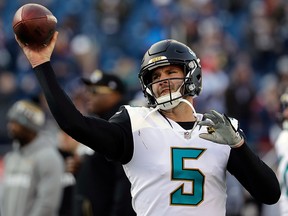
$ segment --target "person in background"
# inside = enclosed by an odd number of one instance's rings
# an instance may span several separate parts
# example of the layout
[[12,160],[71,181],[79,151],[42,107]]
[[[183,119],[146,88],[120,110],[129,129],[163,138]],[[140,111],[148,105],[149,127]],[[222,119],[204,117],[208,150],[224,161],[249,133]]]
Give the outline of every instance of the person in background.
[[63,194],[61,202],[59,209],[59,216],[72,216],[74,215],[75,207],[75,198],[76,176],[80,165],[80,161],[78,156],[79,155],[75,154],[75,150],[79,144],[79,143],[72,138],[64,132],[60,130],[58,133],[58,137],[59,143],[57,147],[58,150],[63,158],[65,167],[65,170],[62,179]]
[[64,170],[64,164],[60,155],[55,146],[47,141],[46,136],[41,133],[41,129],[45,122],[45,118],[44,113],[39,106],[27,100],[19,100],[10,108],[7,115],[8,119],[7,129],[9,134],[13,140],[13,151],[6,154],[4,160],[4,171],[3,190],[1,202],[1,215],[10,216],[54,216],[58,215],[59,204],[62,196],[62,189],[61,180]]
[[[131,195],[130,190],[131,186],[129,181],[125,174],[121,163],[110,161],[102,155],[96,152],[86,151],[91,153],[80,154],[81,162],[77,173],[76,198],[76,215],[126,216],[132,216],[136,215],[131,204]],[[120,106],[127,103],[125,95],[125,89],[123,81],[115,75],[104,73],[100,70],[96,70],[88,77],[84,77],[81,79],[86,88],[86,110],[89,116],[96,117],[107,120],[118,110]],[[79,153],[79,148],[83,150],[83,145],[80,144],[77,150]]]
[[281,195],[279,203],[280,213],[281,216],[288,216],[288,89],[283,93],[280,98],[281,110],[281,114],[282,130],[278,136],[278,137],[275,143],[275,148],[278,159],[278,169],[277,169],[279,181],[281,186]]
[[184,215],[190,216],[206,215],[221,216],[226,214],[226,171],[230,172],[245,188],[255,199],[262,203],[271,204],[278,202],[281,193],[278,180],[273,170],[262,161],[247,145],[243,131],[239,129],[238,121],[214,110],[208,113],[201,114],[196,112],[194,108],[194,97],[198,96],[202,89],[202,74],[200,60],[196,55],[187,45],[172,39],[163,40],[153,44],[144,55],[140,71],[138,75],[143,92],[149,103],[149,107],[142,107],[122,106],[108,121],[97,117],[86,116],[79,112],[58,83],[51,62],[51,56],[57,40],[58,32],[55,33],[49,45],[36,49],[21,43],[16,37],[19,45],[28,59],[38,79],[52,113],[60,127],[68,134],[79,142],[84,144],[111,160],[118,161],[123,164],[124,170],[131,183],[131,191],[133,208],[138,216],[156,216],[163,215],[167,216]]

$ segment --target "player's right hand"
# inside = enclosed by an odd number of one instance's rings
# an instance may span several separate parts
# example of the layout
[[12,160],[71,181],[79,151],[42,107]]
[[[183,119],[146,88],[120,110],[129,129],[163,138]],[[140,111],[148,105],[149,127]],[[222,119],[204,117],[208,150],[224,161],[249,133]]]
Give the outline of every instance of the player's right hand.
[[50,42],[47,46],[35,47],[30,46],[21,42],[17,37],[15,34],[15,38],[17,42],[22,49],[25,55],[33,68],[34,68],[39,65],[44,63],[50,61],[51,57],[53,51],[57,40],[58,34],[58,32],[56,31],[53,36]]

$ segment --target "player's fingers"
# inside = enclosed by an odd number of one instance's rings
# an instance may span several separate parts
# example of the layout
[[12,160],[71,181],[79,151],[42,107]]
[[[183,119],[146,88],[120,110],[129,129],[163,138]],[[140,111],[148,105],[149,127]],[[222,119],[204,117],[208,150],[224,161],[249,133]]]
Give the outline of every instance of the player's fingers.
[[26,45],[19,40],[16,34],[14,34],[15,39],[19,46],[23,49]]
[[224,123],[223,115],[218,112],[214,110],[211,110],[211,112],[213,115],[216,120],[217,118],[217,122]]
[[200,136],[199,137],[206,140],[213,141],[214,139],[214,135],[212,134],[206,133],[202,133],[198,135]]
[[55,31],[52,37],[50,42],[47,46],[52,50],[54,49],[58,36],[58,31]]
[[213,124],[215,124],[219,121],[217,117],[210,113],[206,113],[203,115],[204,119],[208,119],[213,122],[215,123]]
[[208,126],[213,127],[215,125],[214,122],[209,119],[205,119],[205,120],[198,122],[198,125],[203,126]]
[[52,41],[56,42],[58,37],[59,32],[57,31],[55,31],[52,38]]

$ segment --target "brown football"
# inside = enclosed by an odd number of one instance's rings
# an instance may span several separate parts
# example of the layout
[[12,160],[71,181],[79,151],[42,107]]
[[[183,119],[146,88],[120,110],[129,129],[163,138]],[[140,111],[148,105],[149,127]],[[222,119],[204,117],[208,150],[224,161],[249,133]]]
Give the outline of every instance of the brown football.
[[30,3],[22,6],[17,10],[14,16],[13,21],[13,30],[14,32],[22,43],[33,46],[41,46],[49,44],[50,41],[56,29],[57,20],[50,10],[40,4]]

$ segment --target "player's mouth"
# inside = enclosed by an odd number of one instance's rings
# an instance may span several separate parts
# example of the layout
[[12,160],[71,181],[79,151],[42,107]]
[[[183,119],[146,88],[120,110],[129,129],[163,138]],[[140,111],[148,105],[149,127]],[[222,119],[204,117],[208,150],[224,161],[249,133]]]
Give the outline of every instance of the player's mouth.
[[170,89],[169,88],[165,88],[161,90],[159,95],[162,96],[170,93]]

